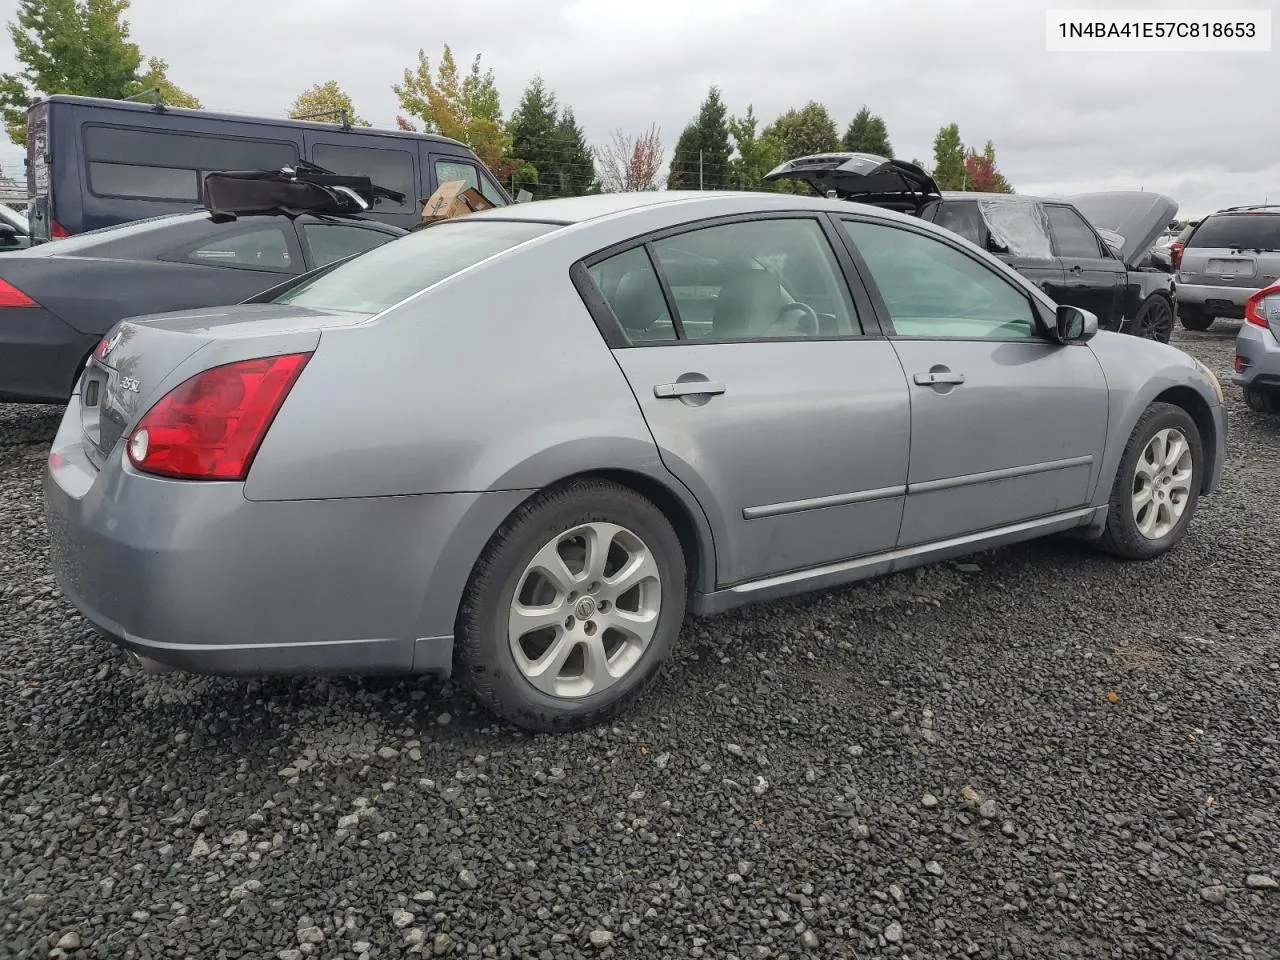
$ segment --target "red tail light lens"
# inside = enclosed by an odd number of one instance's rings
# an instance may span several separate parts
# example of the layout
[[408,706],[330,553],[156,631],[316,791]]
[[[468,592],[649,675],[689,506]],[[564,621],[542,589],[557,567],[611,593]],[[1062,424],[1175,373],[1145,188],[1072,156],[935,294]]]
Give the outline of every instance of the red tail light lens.
[[244,480],[269,426],[312,353],[299,353],[242,361],[211,368],[181,383],[153,406],[130,435],[127,449],[131,463],[141,471],[173,478],[197,480]]
[[1174,271],[1179,270],[1184,248],[1183,243],[1176,241],[1170,244],[1170,254],[1172,267]]
[[15,286],[8,282],[0,279],[0,307],[30,307],[39,306],[36,302]]
[[69,232],[60,224],[55,220],[50,220],[50,235],[52,239],[66,238],[70,236]]
[[1245,319],[1248,323],[1264,328],[1268,328],[1267,310],[1263,302],[1270,297],[1280,300],[1280,284],[1258,290],[1248,298],[1245,308]]

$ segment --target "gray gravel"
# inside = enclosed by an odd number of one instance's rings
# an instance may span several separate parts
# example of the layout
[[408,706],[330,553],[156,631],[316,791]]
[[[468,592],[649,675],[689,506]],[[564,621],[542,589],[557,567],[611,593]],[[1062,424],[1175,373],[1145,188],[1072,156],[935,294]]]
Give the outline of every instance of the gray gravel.
[[[689,624],[671,670],[615,727],[567,737],[531,737],[493,723],[448,684],[386,680],[248,682],[180,676],[143,677],[74,615],[48,576],[38,477],[60,410],[0,405],[0,783],[0,957],[192,958],[447,957],[1028,957],[1280,958],[1280,552],[1280,424],[1249,413],[1228,387],[1232,429],[1225,490],[1205,504],[1184,547],[1155,565],[1124,565],[1064,540],[1026,545],[841,591]],[[1226,379],[1233,328],[1178,339]]]

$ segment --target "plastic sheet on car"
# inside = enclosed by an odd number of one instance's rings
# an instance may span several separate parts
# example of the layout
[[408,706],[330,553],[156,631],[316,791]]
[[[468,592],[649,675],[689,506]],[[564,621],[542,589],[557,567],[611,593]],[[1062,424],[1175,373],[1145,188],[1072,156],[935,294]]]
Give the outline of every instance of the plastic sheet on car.
[[1038,203],[985,196],[979,196],[976,200],[993,241],[1006,249],[1009,255],[1039,259],[1049,259],[1053,256],[1048,224],[1046,215]]

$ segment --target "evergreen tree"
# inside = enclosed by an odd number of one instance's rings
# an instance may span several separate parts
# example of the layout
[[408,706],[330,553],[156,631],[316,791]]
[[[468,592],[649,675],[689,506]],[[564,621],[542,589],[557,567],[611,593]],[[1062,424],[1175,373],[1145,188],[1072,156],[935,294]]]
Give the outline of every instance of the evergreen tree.
[[586,140],[584,131],[577,123],[572,108],[564,107],[555,128],[555,138],[559,152],[558,169],[561,190],[560,195],[577,196],[601,192],[594,165],[594,155]]
[[667,181],[668,189],[727,189],[731,181],[729,159],[732,152],[727,111],[718,87],[712,85],[695,118],[684,130],[677,141]]
[[894,155],[889,141],[885,122],[880,116],[872,114],[865,104],[857,113],[844,134],[842,145],[844,150],[852,152],[865,152],[892,159]]

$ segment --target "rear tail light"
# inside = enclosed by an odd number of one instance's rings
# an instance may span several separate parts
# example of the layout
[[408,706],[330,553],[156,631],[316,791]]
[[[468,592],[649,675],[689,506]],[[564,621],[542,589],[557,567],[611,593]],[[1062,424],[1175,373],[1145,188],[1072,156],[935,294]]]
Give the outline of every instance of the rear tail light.
[[141,471],[167,477],[196,480],[244,480],[259,447],[278,410],[312,354],[307,352],[240,361],[208,369],[183,382],[163,397],[145,415],[129,437],[127,449],[130,462]]
[[[1245,310],[1245,319],[1248,323],[1264,328],[1268,328],[1268,298],[1273,300],[1280,307],[1280,285],[1274,285],[1257,291],[1247,299]],[[1280,313],[1280,309],[1272,307],[1275,312]]]
[[30,307],[39,306],[36,302],[14,285],[0,278],[0,307]]
[[50,235],[52,239],[66,238],[70,236],[69,232],[59,223],[55,220],[50,220]]
[[1177,241],[1170,244],[1170,255],[1172,267],[1174,271],[1179,271],[1184,248],[1184,243]]

